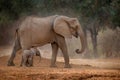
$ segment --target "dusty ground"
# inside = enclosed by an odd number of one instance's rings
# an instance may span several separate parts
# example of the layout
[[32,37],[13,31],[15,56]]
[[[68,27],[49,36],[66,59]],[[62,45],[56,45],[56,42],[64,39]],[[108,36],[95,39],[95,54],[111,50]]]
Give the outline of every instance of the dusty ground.
[[[15,62],[16,66],[12,67],[10,67],[6,66],[9,56],[4,56],[0,57],[0,80],[120,80],[120,60],[115,60],[117,59],[112,60],[106,59],[108,60],[96,60],[78,59],[80,60],[74,59],[76,60],[71,59],[72,68],[67,69],[62,67],[64,67],[63,59],[59,58],[58,57],[58,61],[62,61],[61,62],[57,62],[57,68],[50,68],[50,60],[48,59],[42,58],[41,62],[39,62],[39,57],[35,57],[34,60],[34,67],[22,67],[18,66],[20,65],[21,54],[17,54],[17,55],[14,62]],[[75,62],[77,63],[79,64],[75,64]],[[1,50],[0,52],[1,54]]]

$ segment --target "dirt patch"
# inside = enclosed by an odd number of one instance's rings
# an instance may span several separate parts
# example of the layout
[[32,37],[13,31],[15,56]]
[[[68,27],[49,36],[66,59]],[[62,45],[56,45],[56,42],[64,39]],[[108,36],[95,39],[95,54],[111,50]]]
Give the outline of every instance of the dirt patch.
[[120,79],[120,75],[119,71],[114,70],[110,71],[112,70],[100,70],[102,71],[98,70],[84,70],[68,69],[67,70],[65,69],[64,68],[62,72],[61,69],[53,69],[55,70],[51,69],[40,68],[28,69],[21,69],[21,68],[17,70],[17,68],[14,68],[14,70],[7,69],[5,69],[9,71],[3,72],[1,73],[0,76],[1,77],[0,80],[104,80],[102,79],[107,80],[118,80]]
[[[50,68],[50,59],[48,59],[42,58],[41,62],[39,62],[39,57],[36,56],[34,59],[34,66],[32,67],[20,67],[21,57],[21,53],[17,54],[15,59],[14,62],[16,65],[12,67],[8,66],[7,67],[7,62],[9,58],[9,56],[4,56],[0,57],[0,80],[120,80],[120,71],[119,64],[120,60],[108,60],[110,59],[104,60],[95,60],[79,59],[70,59],[70,62],[72,66],[72,68],[64,68],[64,62],[63,58],[57,58],[57,68]],[[3,53],[1,54],[7,53],[5,54],[10,54],[12,49],[8,47],[9,48],[0,48],[0,54]],[[48,52],[45,52],[45,54],[49,54],[49,50]],[[105,65],[107,65],[107,67],[103,67]],[[105,62],[104,64],[101,62]],[[98,67],[98,66],[102,66],[102,67]],[[112,69],[111,67],[112,65]],[[44,51],[43,52],[44,54]]]
[[20,65],[21,56],[22,55],[18,54],[15,59],[15,62],[16,66],[12,67],[10,67],[6,66],[8,58],[10,57],[8,56],[0,57],[0,80],[120,80],[120,70],[108,69],[103,69],[90,66],[86,65],[73,65],[72,63],[72,68],[68,69],[64,68],[64,63],[62,62],[57,62],[57,66],[59,67],[55,68],[51,68],[49,67],[50,65],[50,60],[48,59],[42,59],[41,63],[40,61],[39,63],[39,57],[35,57],[34,62],[34,67],[22,67],[18,66]]

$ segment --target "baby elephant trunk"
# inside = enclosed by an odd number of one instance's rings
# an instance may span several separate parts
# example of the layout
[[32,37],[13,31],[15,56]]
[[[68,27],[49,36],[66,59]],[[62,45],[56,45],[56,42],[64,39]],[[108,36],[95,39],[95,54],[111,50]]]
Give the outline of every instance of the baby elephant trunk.
[[40,57],[40,62],[41,60],[41,55],[39,51],[37,49],[36,53],[37,54],[35,55]]

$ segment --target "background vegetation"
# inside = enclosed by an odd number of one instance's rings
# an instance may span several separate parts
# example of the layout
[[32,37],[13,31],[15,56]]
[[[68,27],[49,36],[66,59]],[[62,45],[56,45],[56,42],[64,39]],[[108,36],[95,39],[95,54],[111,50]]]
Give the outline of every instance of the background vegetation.
[[[80,0],[0,0],[0,45],[4,45],[10,43],[12,37],[14,32],[14,27],[18,20],[19,22],[20,18],[31,15],[43,16],[47,16],[56,14],[60,15],[64,15],[72,17],[77,17],[80,21],[82,25],[86,36],[86,39],[88,42],[88,47],[91,51],[91,45],[93,46],[92,55],[92,56],[97,57],[99,56],[101,50],[105,52],[105,54],[109,54],[106,50],[107,50],[107,45],[105,44],[109,43],[113,43],[110,46],[115,44],[119,46],[115,47],[115,46],[112,48],[118,48],[116,53],[114,54],[120,54],[120,44],[116,44],[119,43],[120,37],[119,40],[118,37],[120,34],[119,35],[120,19],[120,0]],[[104,44],[100,47],[101,49],[99,52],[98,47],[98,34],[102,31],[106,30],[108,27],[113,30],[114,30],[115,33],[111,34],[108,34],[112,32],[110,32],[107,34],[105,33],[101,35],[107,35],[105,36],[103,36],[103,39],[101,44]],[[114,40],[117,42],[109,42],[108,40],[112,39],[110,38],[118,39],[118,40]],[[111,52],[117,50],[115,49],[111,49],[110,48]],[[88,41],[89,38],[90,36],[91,38],[91,42]],[[92,35],[87,35],[88,33],[88,32]],[[104,46],[105,45],[106,45],[106,47]],[[110,39],[108,39],[109,37]],[[105,55],[107,56],[109,55]],[[111,54],[110,56],[112,56]]]

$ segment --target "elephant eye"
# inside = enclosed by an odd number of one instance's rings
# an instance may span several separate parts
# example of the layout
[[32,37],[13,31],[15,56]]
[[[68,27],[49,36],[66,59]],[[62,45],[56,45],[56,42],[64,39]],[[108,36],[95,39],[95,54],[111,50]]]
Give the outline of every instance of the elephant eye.
[[73,34],[77,33],[76,32],[76,29],[72,27],[71,29],[70,29]]
[[70,28],[74,31],[76,31],[76,29],[72,27]]

